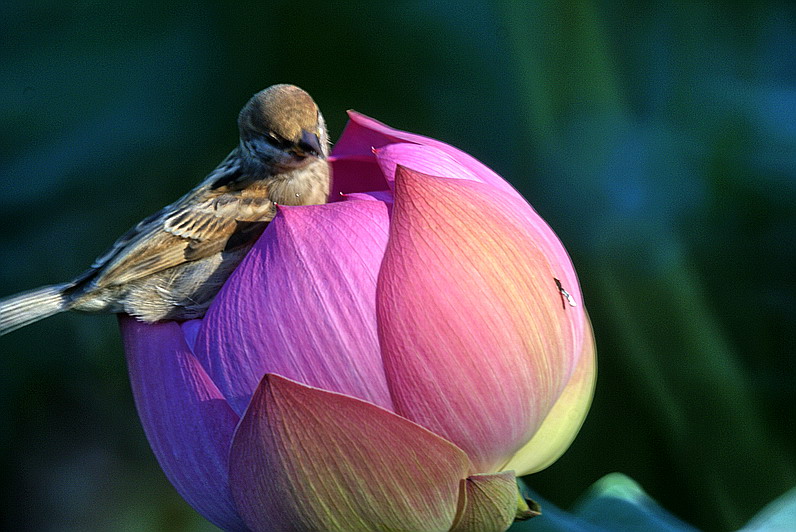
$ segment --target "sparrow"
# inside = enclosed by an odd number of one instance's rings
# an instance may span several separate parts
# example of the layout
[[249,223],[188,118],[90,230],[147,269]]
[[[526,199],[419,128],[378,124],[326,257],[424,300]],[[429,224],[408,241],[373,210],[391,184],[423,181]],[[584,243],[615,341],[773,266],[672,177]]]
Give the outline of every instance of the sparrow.
[[181,198],[140,222],[121,237],[83,273],[70,282],[42,287],[0,300],[0,335],[66,310],[90,312],[125,313],[145,322],[165,320],[186,320],[203,316],[226,279],[241,261],[276,213],[276,205],[305,205],[326,203],[330,191],[329,142],[324,118],[310,95],[296,86],[282,84],[272,86],[254,95],[238,115],[239,144],[201,183]]

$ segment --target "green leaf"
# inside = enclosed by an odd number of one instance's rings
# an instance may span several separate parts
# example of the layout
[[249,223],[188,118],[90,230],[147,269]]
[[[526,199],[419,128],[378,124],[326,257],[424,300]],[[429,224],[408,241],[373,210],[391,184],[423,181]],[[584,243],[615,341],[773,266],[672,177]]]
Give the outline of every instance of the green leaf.
[[510,529],[511,532],[596,532],[621,530],[627,532],[696,532],[696,529],[685,523],[659,506],[654,500],[649,497],[637,483],[628,477],[619,473],[613,473],[602,478],[593,485],[569,514],[546,501],[531,491],[531,496],[541,504],[542,515],[526,522],[515,523]]
[[766,531],[781,530],[796,530],[796,486],[767,505],[754,517],[749,522],[740,532]]

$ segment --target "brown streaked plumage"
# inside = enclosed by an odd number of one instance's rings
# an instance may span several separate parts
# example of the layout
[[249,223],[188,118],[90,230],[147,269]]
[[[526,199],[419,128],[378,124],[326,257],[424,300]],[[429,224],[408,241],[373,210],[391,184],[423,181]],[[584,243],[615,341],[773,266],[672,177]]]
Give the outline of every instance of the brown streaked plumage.
[[254,95],[239,113],[240,144],[199,185],[174,203],[140,222],[123,236],[85,272],[71,282],[39,288],[0,301],[0,335],[65,310],[93,312],[125,312],[147,322],[169,319],[188,319],[202,316],[226,279],[242,259],[276,213],[275,204],[302,205],[325,203],[329,193],[328,138],[324,119],[311,97],[300,88],[290,85],[275,85]]

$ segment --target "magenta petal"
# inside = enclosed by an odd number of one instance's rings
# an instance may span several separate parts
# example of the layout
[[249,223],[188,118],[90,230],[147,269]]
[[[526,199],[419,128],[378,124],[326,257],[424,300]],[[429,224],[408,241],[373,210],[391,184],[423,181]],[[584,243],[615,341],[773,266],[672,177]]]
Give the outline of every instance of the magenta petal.
[[384,361],[396,412],[434,431],[465,450],[481,473],[495,471],[532,437],[566,384],[581,353],[584,320],[582,308],[564,306],[555,281],[560,276],[533,224],[529,223],[530,206],[520,209],[514,197],[477,182],[435,178],[401,167],[397,173],[392,223],[377,290],[377,310]]
[[333,159],[362,159],[373,158],[372,150],[390,144],[403,141],[398,135],[405,133],[391,128],[377,121],[352,110],[348,112],[349,119],[340,138],[334,145],[331,155]]
[[358,397],[388,408],[391,404],[380,354],[374,305],[377,274],[387,240],[388,222],[387,205],[377,201],[348,201],[318,206],[282,208],[253,249],[227,282],[204,319],[196,340],[195,352],[236,412],[242,412],[262,376],[267,373],[277,373],[306,384]]
[[503,179],[483,165],[470,163],[465,165],[450,150],[444,150],[439,147],[405,143],[387,145],[375,151],[377,159],[387,181],[393,186],[396,167],[400,165],[422,173],[434,176],[469,180],[491,185],[502,191],[510,193],[519,197],[518,193]]
[[[340,165],[340,176],[335,172],[335,181],[339,177],[343,193],[378,190],[378,182],[385,186],[388,178],[392,184],[396,164],[427,174],[449,178],[476,176],[478,181],[492,185],[513,197],[514,210],[522,212],[538,233],[540,244],[556,265],[555,270],[565,289],[581,304],[578,282],[571,261],[556,235],[513,187],[485,165],[465,152],[437,140],[395,129],[355,111],[349,111],[349,120],[341,137],[335,145],[332,160],[338,161],[332,165]],[[430,156],[441,153],[462,166],[461,170],[448,174],[430,170],[435,161],[424,162],[418,156],[402,159],[399,148],[387,145],[407,143],[433,148],[438,151],[428,151]],[[374,149],[379,157],[389,161],[380,161],[381,166],[389,172],[380,178],[375,174]],[[358,176],[364,176],[364,184],[358,184]],[[415,155],[422,153],[415,150]]]
[[246,528],[235,509],[228,483],[228,454],[234,430],[239,420],[190,350],[177,323],[169,322],[148,325],[126,316],[120,316],[120,323],[127,359],[132,389],[141,421],[150,444],[164,472],[182,497],[209,521],[226,530],[245,530]]
[[428,430],[375,405],[347,396],[305,386],[276,375],[266,375],[254,394],[235,434],[230,453],[230,476],[234,498],[244,520],[253,530],[296,531],[313,530],[357,532],[380,530],[449,530],[456,514],[461,479],[467,475],[471,464],[463,451]]
[[[341,137],[336,144],[333,153],[335,158],[343,159],[347,158],[365,160],[370,157],[373,149],[381,148],[389,144],[402,143],[408,143],[431,147],[445,154],[468,172],[477,176],[479,181],[489,184],[505,192],[521,197],[517,191],[501,177],[482,163],[468,154],[443,142],[420,135],[414,134],[391,128],[380,122],[354,111],[349,111],[349,121]],[[456,177],[427,171],[397,160],[397,163],[433,175],[440,175],[444,177]]]
[[363,193],[354,193],[342,195],[342,200],[345,201],[361,200],[368,201],[380,201],[390,206],[393,204],[394,199],[391,191],[387,190],[378,191]]
[[388,189],[388,185],[372,153],[368,153],[366,156],[356,157],[330,157],[329,162],[331,166],[333,175],[331,197],[332,201],[336,201],[339,195],[360,192],[370,192]]
[[406,167],[419,172],[434,176],[480,181],[479,177],[467,168],[460,164],[445,152],[437,148],[433,147],[407,143],[400,143],[388,145],[375,151],[379,165],[387,180],[392,185],[394,181],[396,169],[398,165]]

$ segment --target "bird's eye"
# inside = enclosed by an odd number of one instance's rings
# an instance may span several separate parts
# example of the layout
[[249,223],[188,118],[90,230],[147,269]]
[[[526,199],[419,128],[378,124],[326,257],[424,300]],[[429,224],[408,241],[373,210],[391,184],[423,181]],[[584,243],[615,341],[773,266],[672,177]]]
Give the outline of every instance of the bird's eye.
[[268,133],[264,135],[265,139],[269,144],[278,149],[284,151],[291,147],[293,143],[289,141],[274,133]]

